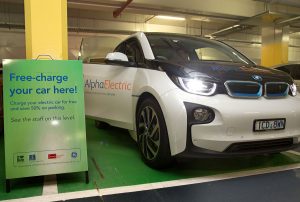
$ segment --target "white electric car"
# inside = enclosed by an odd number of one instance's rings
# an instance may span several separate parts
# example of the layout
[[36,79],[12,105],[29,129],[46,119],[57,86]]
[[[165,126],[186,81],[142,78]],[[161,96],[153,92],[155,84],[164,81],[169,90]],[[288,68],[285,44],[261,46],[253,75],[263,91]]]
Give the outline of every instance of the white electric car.
[[183,35],[156,33],[144,33],[140,32],[131,36],[116,47],[113,53],[109,53],[106,58],[106,64],[84,64],[85,92],[85,110],[87,116],[110,125],[130,130],[138,145],[144,161],[151,167],[160,168],[168,165],[174,156],[216,156],[223,157],[227,156],[250,155],[281,152],[298,146],[300,139],[300,102],[295,84],[290,76],[283,72],[258,66],[234,49],[224,43],[213,40]]

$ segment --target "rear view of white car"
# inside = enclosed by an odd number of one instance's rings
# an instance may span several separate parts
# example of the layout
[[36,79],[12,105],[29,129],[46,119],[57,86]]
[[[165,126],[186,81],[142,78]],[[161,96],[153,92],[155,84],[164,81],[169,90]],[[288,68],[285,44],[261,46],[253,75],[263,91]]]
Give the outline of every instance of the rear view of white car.
[[133,35],[118,45],[113,52],[107,55],[106,64],[84,64],[86,115],[98,121],[130,130],[136,140],[145,163],[154,168],[160,168],[168,165],[175,156],[234,156],[273,153],[288,150],[299,145],[300,137],[300,100],[297,96],[297,89],[292,78],[283,72],[258,66],[234,49],[223,43],[217,41],[183,35],[156,33],[138,33]]

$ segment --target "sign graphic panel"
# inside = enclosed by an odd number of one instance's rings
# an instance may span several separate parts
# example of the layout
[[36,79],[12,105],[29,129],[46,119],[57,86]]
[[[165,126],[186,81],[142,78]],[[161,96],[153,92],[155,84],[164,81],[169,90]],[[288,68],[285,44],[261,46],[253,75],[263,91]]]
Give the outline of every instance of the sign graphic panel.
[[83,84],[82,61],[26,60],[3,60],[4,92],[5,155],[6,179],[11,179],[25,177],[63,173],[88,171],[84,106]]

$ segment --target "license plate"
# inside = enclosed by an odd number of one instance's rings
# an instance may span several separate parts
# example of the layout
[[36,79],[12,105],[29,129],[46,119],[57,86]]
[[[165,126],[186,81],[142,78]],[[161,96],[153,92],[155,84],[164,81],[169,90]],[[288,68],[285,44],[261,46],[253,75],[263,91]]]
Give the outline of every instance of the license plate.
[[286,119],[269,119],[265,120],[256,120],[254,121],[254,125],[253,130],[255,131],[259,131],[276,130],[281,130],[285,129],[285,127]]

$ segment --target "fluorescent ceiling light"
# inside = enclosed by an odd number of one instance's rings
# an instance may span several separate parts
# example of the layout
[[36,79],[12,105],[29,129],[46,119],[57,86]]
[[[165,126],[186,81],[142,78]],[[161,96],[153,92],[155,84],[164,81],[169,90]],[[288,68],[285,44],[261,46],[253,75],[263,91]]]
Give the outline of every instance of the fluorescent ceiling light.
[[206,35],[204,36],[205,38],[214,39],[214,36],[210,35]]
[[184,17],[180,17],[170,16],[159,15],[155,16],[155,18],[169,20],[174,20],[183,21],[186,19]]
[[191,20],[197,21],[210,22],[211,20],[209,18],[205,17],[192,17]]

